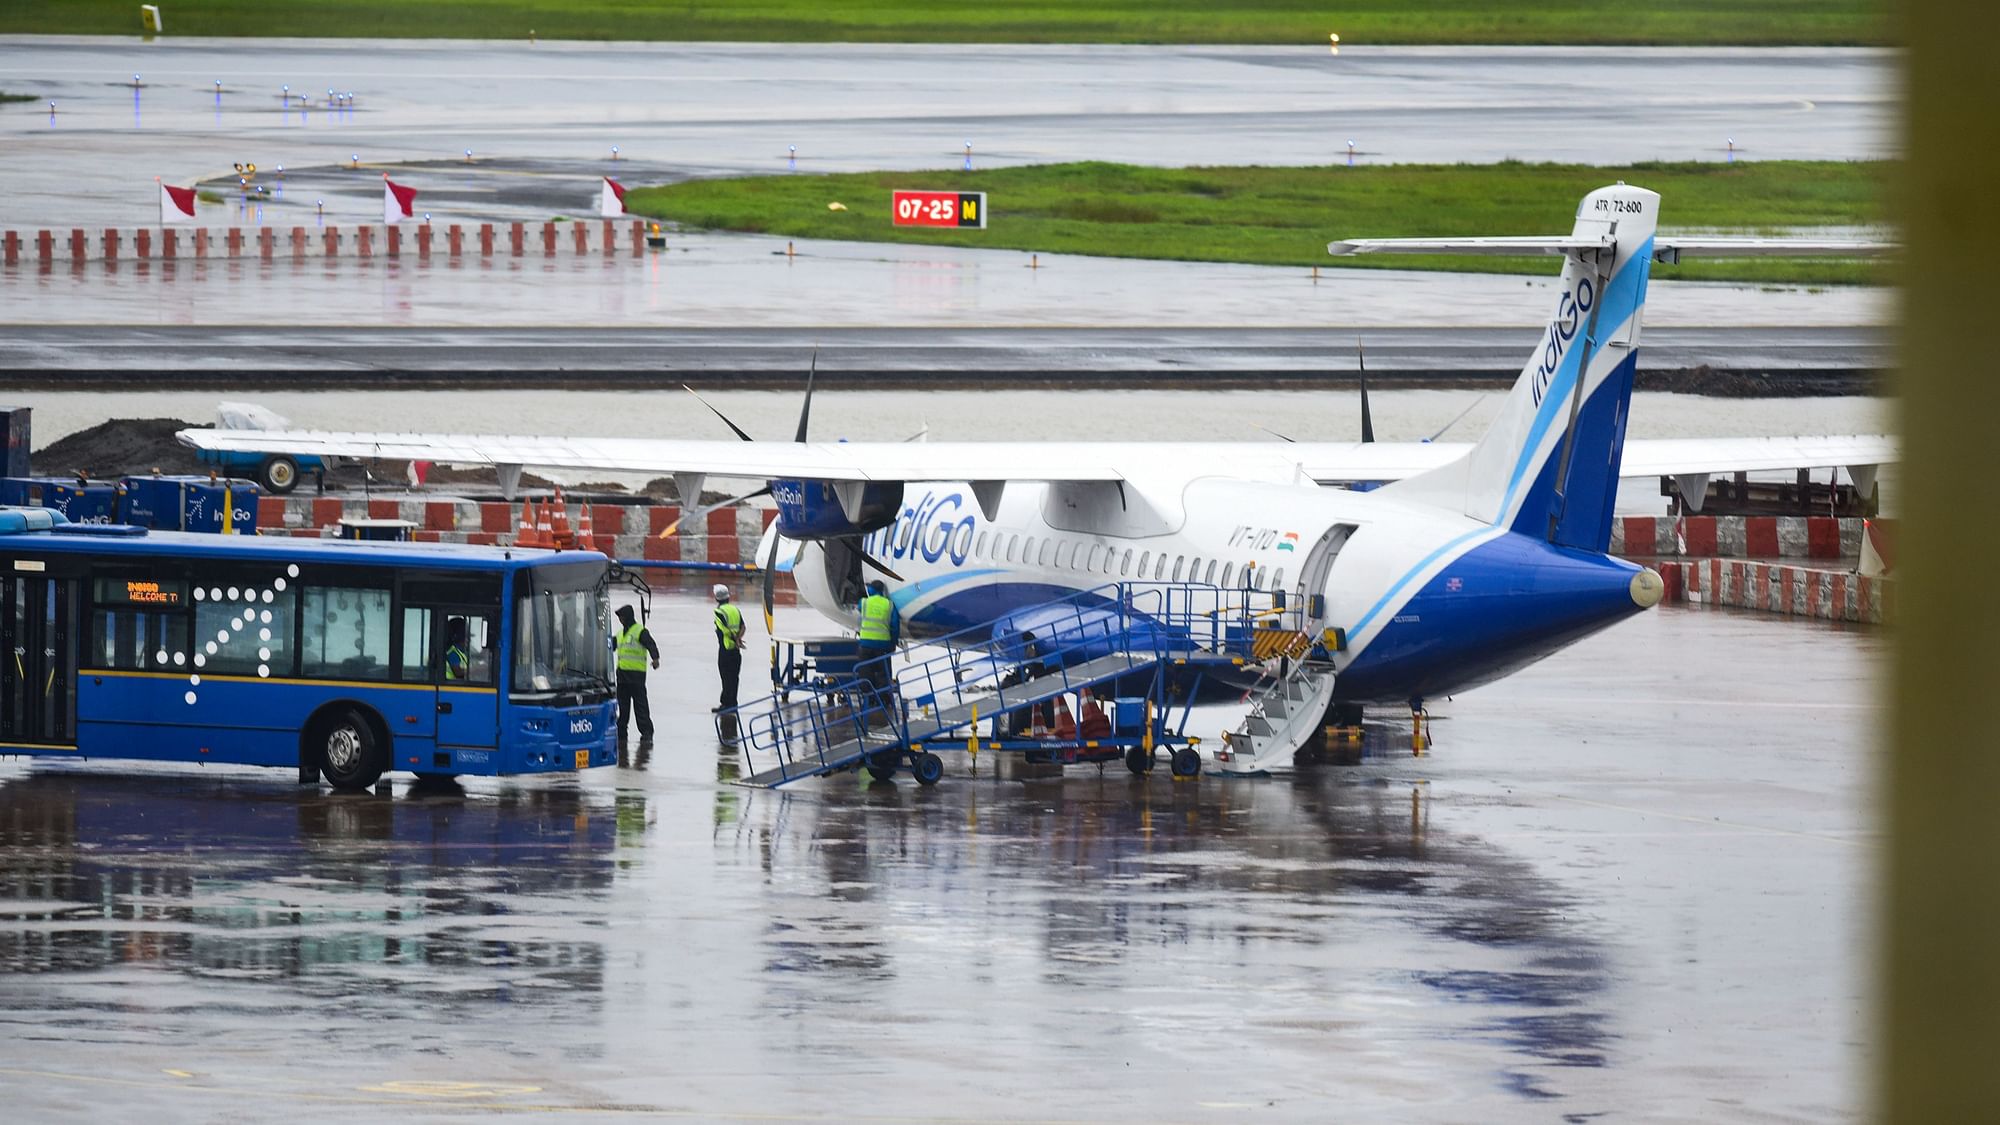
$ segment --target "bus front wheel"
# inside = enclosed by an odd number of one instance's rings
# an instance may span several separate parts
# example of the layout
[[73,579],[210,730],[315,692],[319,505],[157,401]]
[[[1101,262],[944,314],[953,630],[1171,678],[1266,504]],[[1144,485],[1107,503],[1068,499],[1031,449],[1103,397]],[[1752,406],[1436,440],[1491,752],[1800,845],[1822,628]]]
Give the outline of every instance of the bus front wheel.
[[262,460],[258,470],[258,482],[267,490],[275,494],[288,494],[295,488],[298,482],[298,467],[296,461],[289,456],[275,455]]
[[364,790],[373,786],[383,773],[386,751],[373,724],[357,710],[349,709],[333,713],[319,723],[313,742],[319,755],[322,774],[334,788],[342,790]]

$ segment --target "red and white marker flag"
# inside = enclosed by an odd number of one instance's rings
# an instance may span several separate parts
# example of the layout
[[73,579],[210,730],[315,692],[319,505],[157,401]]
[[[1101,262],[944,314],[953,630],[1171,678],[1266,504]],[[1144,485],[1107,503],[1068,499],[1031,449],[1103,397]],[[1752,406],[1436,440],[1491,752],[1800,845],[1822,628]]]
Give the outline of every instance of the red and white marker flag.
[[622,185],[608,177],[604,177],[602,183],[599,209],[601,217],[617,217],[625,214],[624,198],[626,190]]
[[168,185],[156,178],[159,189],[160,225],[195,221],[196,191],[192,188],[181,188]]
[[413,203],[418,193],[416,189],[396,184],[384,174],[384,223],[390,225],[398,223],[401,219],[413,217]]

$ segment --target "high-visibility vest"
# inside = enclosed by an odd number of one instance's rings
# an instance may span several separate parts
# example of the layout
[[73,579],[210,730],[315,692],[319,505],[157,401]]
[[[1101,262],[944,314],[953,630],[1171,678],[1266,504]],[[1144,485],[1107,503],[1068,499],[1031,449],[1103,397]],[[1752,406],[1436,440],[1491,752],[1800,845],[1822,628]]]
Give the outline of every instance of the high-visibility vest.
[[718,635],[723,650],[733,650],[738,648],[744,631],[744,625],[741,612],[733,603],[722,603],[715,608],[715,618]]
[[447,680],[456,680],[463,679],[469,662],[467,655],[462,648],[455,644],[448,647],[445,657],[445,673]]
[[888,597],[881,595],[869,595],[860,602],[861,618],[858,633],[859,640],[866,643],[886,646],[893,642],[891,624],[894,612],[893,602]]
[[647,654],[640,642],[640,637],[644,630],[643,624],[635,622],[620,634],[617,650],[617,668],[621,671],[642,671],[646,668]]

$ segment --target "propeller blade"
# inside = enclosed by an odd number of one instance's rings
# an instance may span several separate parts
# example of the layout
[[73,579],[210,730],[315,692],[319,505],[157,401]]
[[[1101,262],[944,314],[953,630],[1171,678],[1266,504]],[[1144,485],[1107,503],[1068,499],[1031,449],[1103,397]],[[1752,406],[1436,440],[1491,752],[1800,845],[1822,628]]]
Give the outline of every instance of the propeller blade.
[[814,379],[816,372],[817,349],[815,345],[811,359],[805,393],[795,439],[796,443],[803,443],[807,441],[809,415]]
[[1488,395],[1483,393],[1475,397],[1471,403],[1441,429],[1425,440],[1435,442],[1467,416]]
[[1361,442],[1372,443],[1375,439],[1365,372],[1365,357],[1361,340],[1357,338],[1357,359],[1360,383],[1361,425]]
[[719,418],[743,441],[750,442],[754,440],[748,433],[738,426],[718,409],[686,384],[682,384],[683,388]]
[[1257,428],[1262,431],[1287,443],[1297,443],[1295,439],[1264,426],[1258,424]]
[[708,505],[691,509],[683,509],[682,515],[664,528],[656,538],[665,539],[675,534],[679,527],[689,519],[698,517],[705,518],[709,513],[738,503],[771,494],[771,487],[767,485],[753,492],[730,498]]

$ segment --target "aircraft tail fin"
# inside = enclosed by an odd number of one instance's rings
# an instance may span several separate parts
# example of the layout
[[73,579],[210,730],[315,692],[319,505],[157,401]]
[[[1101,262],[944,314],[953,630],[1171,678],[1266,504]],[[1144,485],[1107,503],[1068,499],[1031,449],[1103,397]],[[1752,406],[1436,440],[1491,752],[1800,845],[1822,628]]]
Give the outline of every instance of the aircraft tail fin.
[[1406,239],[1332,243],[1332,253],[1376,251],[1562,254],[1564,262],[1556,308],[1491,428],[1462,460],[1385,487],[1407,498],[1419,499],[1564,546],[1603,552],[1608,546],[1655,231],[1660,196],[1645,189],[1620,184],[1592,191],[1580,204],[1572,233],[1568,237],[1452,240]]

